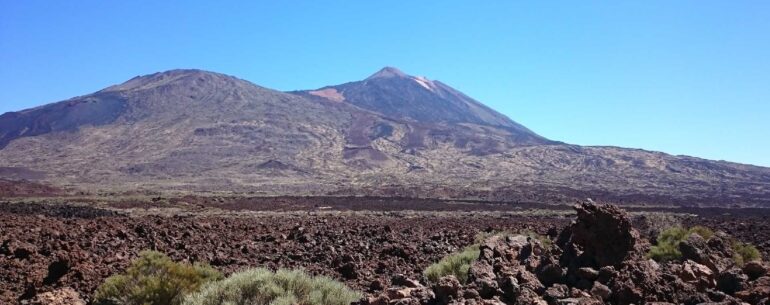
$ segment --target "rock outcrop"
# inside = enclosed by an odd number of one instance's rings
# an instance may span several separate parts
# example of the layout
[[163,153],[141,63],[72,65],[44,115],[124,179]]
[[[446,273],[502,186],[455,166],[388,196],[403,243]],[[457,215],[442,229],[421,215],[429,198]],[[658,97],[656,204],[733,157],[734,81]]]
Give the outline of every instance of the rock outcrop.
[[581,304],[768,304],[770,297],[770,279],[767,266],[759,262],[750,262],[741,269],[732,260],[733,253],[728,244],[729,236],[719,233],[707,240],[694,235],[681,244],[682,260],[662,263],[645,258],[650,245],[632,226],[627,213],[613,206],[584,203],[576,206],[577,219],[561,232],[552,246],[530,236],[520,235],[499,235],[491,237],[479,245],[480,257],[470,265],[468,283],[461,283],[453,276],[441,278],[438,282],[416,287],[391,287],[385,295],[360,302],[364,304],[529,304],[555,305]]

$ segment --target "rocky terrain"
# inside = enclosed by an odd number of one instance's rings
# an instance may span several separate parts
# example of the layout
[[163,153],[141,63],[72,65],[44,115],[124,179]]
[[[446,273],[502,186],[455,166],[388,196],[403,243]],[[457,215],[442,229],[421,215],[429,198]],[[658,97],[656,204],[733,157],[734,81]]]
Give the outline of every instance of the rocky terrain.
[[770,300],[770,266],[760,262],[750,262],[743,266],[735,265],[728,235],[721,232],[707,240],[695,233],[679,245],[684,261],[659,263],[645,257],[650,244],[632,226],[628,215],[615,207],[583,204],[577,207],[577,219],[561,231],[555,239],[555,245],[550,245],[524,235],[506,236],[494,236],[481,243],[479,258],[470,265],[468,284],[463,284],[453,275],[440,278],[437,282],[426,285],[415,281],[406,281],[364,301],[360,304],[602,304],[768,304]]
[[12,304],[31,299],[38,294],[64,288],[74,289],[86,301],[106,277],[124,269],[140,251],[147,249],[162,251],[176,260],[206,262],[223,271],[230,272],[249,267],[300,267],[314,273],[325,274],[343,280],[352,287],[362,291],[379,291],[390,285],[395,273],[417,279],[425,267],[452,252],[473,242],[476,234],[486,229],[505,230],[531,230],[545,233],[550,227],[563,225],[565,219],[554,219],[514,217],[508,218],[461,214],[450,215],[418,214],[318,214],[298,213],[219,217],[205,216],[168,217],[157,216],[131,217],[100,209],[62,205],[25,204],[0,204],[0,304]]
[[[687,241],[686,259],[682,262],[656,263],[644,257],[651,240],[635,228],[658,221],[631,216],[612,206],[584,204],[577,207],[577,214],[551,213],[533,210],[526,213],[465,209],[453,210],[434,202],[435,211],[402,211],[398,204],[375,211],[353,210],[327,210],[316,203],[283,198],[283,208],[249,212],[244,210],[216,215],[211,213],[141,214],[134,210],[153,211],[151,207],[126,203],[119,209],[107,209],[56,203],[2,203],[0,209],[0,304],[46,304],[45,299],[89,301],[95,288],[107,277],[123,270],[140,250],[153,249],[163,252],[178,261],[205,262],[227,273],[250,267],[301,267],[314,274],[324,274],[340,280],[368,296],[360,304],[638,304],[654,301],[687,304],[710,302],[744,302],[763,305],[770,293],[766,265],[752,263],[741,269],[734,266],[721,234],[707,241],[695,239]],[[686,224],[701,224],[724,230],[758,246],[766,258],[770,250],[767,212],[725,215],[720,211],[694,209],[680,216]],[[482,239],[480,259],[471,266],[471,282],[462,285],[454,278],[444,278],[437,283],[427,283],[422,274],[426,267],[445,256],[478,241],[479,232],[537,232],[551,242],[517,235]],[[198,200],[196,205],[220,208],[221,202]]]
[[473,199],[491,201],[567,203],[588,197],[625,204],[738,206],[770,206],[770,168],[616,147],[582,147],[547,139],[439,81],[410,75],[388,67],[363,80],[311,90],[284,93],[258,86],[232,76],[197,70],[176,70],[140,76],[98,92],[39,107],[0,115],[0,178],[31,181],[87,193],[148,191],[246,194],[258,196],[271,195],[361,195]]

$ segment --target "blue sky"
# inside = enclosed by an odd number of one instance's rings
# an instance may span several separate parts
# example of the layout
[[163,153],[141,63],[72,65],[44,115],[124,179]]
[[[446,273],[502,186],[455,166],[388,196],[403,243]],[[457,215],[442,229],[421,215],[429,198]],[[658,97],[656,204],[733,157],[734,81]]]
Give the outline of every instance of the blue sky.
[[496,109],[547,138],[578,144],[622,146],[770,166],[770,1],[527,1],[31,1],[0,0],[0,113],[22,109],[89,93],[136,76],[176,68],[199,68],[234,75],[263,86],[281,90],[306,89],[361,79],[388,64],[409,73],[443,81]]

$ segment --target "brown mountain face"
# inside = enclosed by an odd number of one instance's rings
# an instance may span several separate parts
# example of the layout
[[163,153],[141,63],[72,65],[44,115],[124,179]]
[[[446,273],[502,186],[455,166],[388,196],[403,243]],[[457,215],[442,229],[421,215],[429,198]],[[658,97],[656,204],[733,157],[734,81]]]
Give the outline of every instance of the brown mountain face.
[[519,142],[527,142],[541,144],[549,142],[526,128],[458,91],[438,81],[433,81],[423,77],[417,77],[408,75],[395,68],[387,67],[361,81],[353,82],[335,86],[326,87],[316,90],[299,92],[307,95],[320,97],[339,102],[346,102],[357,106],[389,117],[429,124],[472,124],[503,128],[511,131],[516,137]]
[[761,167],[613,147],[581,147],[548,140],[441,82],[410,76],[393,68],[385,68],[365,80],[313,90],[285,93],[263,88],[231,76],[196,70],[176,70],[139,77],[86,96],[0,116],[0,178],[29,179],[89,191],[177,190],[190,191],[219,191],[274,195],[313,195],[328,194],[441,197],[496,200],[557,202],[588,197],[632,203],[733,205],[770,205],[770,169]]

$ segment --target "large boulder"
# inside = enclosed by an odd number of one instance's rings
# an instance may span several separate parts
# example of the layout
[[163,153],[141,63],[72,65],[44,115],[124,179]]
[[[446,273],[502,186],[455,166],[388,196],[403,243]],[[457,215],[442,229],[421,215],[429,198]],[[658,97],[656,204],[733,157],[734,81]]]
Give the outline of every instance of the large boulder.
[[613,205],[599,205],[592,203],[583,203],[576,206],[577,219],[558,236],[557,244],[564,252],[562,259],[562,265],[573,265],[577,262],[578,267],[585,267],[600,268],[604,266],[620,266],[625,260],[642,258],[648,245],[641,239],[638,231],[632,227],[631,221],[627,213]]
[[691,234],[683,241],[679,245],[679,249],[682,254],[682,259],[686,260],[690,260],[700,264],[708,266],[714,273],[719,273],[727,270],[735,266],[733,258],[734,254],[731,245],[731,241],[730,237],[723,233],[717,233],[707,241],[698,234]]

